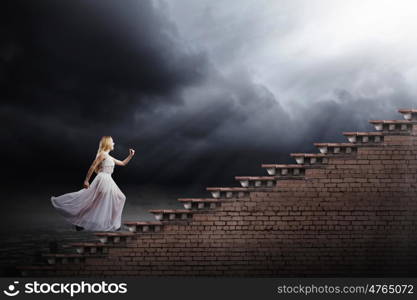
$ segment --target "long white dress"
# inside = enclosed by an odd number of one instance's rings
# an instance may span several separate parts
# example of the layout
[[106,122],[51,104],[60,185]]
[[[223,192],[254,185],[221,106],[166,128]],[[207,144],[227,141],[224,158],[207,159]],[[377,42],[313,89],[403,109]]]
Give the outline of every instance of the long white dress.
[[69,222],[82,227],[86,230],[93,231],[116,231],[121,225],[121,218],[122,212],[126,198],[114,181],[111,175],[114,169],[115,163],[112,157],[107,153],[105,158],[100,164],[98,173],[88,188],[84,188],[78,191],[69,193],[56,197],[52,196],[51,201],[53,205],[62,216]]

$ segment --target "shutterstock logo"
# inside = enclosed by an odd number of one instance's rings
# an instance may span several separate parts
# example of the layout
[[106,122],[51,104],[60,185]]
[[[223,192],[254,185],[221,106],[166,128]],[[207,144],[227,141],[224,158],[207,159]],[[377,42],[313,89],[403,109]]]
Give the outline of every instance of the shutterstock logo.
[[18,290],[16,290],[16,285],[19,284],[19,281],[14,281],[14,283],[9,285],[7,290],[2,291],[8,296],[15,296],[19,294],[21,292]]
[[[82,294],[87,293],[100,294],[98,293],[107,294],[113,294],[118,293],[122,294],[127,293],[127,283],[109,283],[102,281],[99,283],[92,283],[81,281],[81,283],[39,283],[37,280],[32,282],[26,282],[24,286],[22,293],[29,294],[46,294],[50,293],[55,294],[68,294],[72,297],[76,294]],[[9,285],[7,289],[3,291],[5,295],[10,296],[16,296],[21,292],[15,287],[20,281],[14,281],[14,283]]]

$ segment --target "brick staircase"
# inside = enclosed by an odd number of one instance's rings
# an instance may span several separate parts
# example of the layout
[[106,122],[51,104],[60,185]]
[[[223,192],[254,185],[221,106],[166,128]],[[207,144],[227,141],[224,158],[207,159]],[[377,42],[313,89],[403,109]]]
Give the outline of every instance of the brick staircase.
[[185,209],[149,210],[155,217],[156,221],[125,221],[127,232],[94,232],[91,241],[71,243],[63,246],[60,253],[43,253],[44,262],[38,264],[15,266],[22,276],[115,276],[120,275],[143,276],[374,276],[417,276],[417,110],[401,109],[405,120],[376,120],[368,121],[375,126],[375,132],[342,132],[348,143],[314,143],[320,153],[291,153],[297,164],[262,164],[269,176],[235,176],[241,187],[207,187],[212,198],[179,198]]

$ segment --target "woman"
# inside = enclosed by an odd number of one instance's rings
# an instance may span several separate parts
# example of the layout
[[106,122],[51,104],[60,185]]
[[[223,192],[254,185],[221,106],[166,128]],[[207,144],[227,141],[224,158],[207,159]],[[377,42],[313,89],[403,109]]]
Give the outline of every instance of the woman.
[[[79,231],[84,229],[94,231],[111,231],[120,230],[121,226],[121,217],[126,197],[113,180],[111,175],[115,165],[125,166],[131,159],[135,153],[134,149],[129,149],[129,154],[127,158],[122,161],[116,159],[108,154],[114,149],[114,143],[111,136],[103,136],[100,141],[98,151],[96,157],[88,171],[83,185],[85,189],[55,197],[51,197],[52,204],[67,221],[75,225],[76,230]],[[95,171],[97,174],[90,186],[89,182],[91,175]]]

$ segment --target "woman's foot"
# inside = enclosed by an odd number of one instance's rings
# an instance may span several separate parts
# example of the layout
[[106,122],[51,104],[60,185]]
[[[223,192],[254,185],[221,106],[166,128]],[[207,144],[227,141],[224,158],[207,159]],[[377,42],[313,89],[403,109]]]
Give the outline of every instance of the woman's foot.
[[84,228],[80,226],[76,225],[75,226],[76,231],[80,231],[84,230]]

